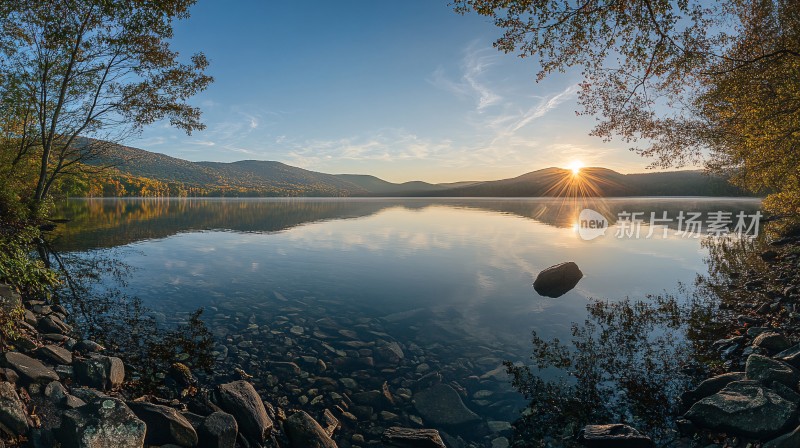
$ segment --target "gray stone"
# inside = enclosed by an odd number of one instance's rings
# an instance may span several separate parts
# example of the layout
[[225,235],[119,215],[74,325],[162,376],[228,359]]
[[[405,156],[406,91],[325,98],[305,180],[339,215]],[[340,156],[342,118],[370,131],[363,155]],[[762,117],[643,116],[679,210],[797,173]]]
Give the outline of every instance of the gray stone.
[[760,334],[754,339],[752,345],[766,349],[770,353],[776,353],[788,349],[791,345],[789,341],[786,337],[779,333],[771,331],[767,331]]
[[72,387],[71,394],[87,403],[92,402],[99,398],[105,398],[109,396],[97,390],[91,388],[81,387],[80,388]]
[[29,422],[25,406],[19,397],[13,385],[8,382],[0,382],[0,426],[5,432],[19,436],[27,433],[29,426]]
[[52,333],[69,334],[72,330],[72,328],[55,315],[47,315],[39,318],[37,324],[37,328],[40,332],[45,333]]
[[55,371],[41,363],[42,362],[17,352],[7,352],[3,355],[5,364],[15,370],[20,376],[24,380],[28,382],[44,384],[60,379]]
[[400,346],[397,342],[392,341],[381,346],[376,348],[376,353],[377,359],[383,362],[391,364],[398,364],[405,356],[404,352]]
[[141,420],[119,399],[107,397],[98,399],[80,408],[64,411],[60,435],[60,439],[64,448],[143,448],[146,430],[145,423]]
[[795,387],[798,382],[798,371],[789,365],[781,361],[775,360],[765,356],[756,354],[751,354],[746,361],[745,371],[747,379],[752,380],[760,381],[766,384],[777,381],[791,387]]
[[797,404],[786,400],[775,392],[756,381],[745,380],[730,383],[718,393],[705,398],[694,404],[685,416],[689,421],[702,428],[729,432],[730,434],[761,439],[777,435],[791,424],[796,416]]
[[64,406],[67,408],[74,409],[86,405],[85,401],[75,396],[67,394],[64,401]]
[[263,402],[253,386],[249,382],[241,380],[218,386],[217,392],[218,404],[221,409],[234,417],[239,425],[239,430],[242,435],[258,443],[263,443],[266,439],[273,426],[273,422],[268,416]]
[[232,415],[222,412],[214,412],[205,418],[199,426],[197,430],[199,441],[198,448],[233,448],[235,447],[238,430],[237,422]]
[[549,267],[539,273],[533,284],[535,290],[539,295],[555,298],[559,297],[574,288],[583,276],[583,274],[575,262],[567,262]]
[[76,359],[74,362],[74,371],[76,379],[80,384],[103,390],[113,390],[119,388],[123,383],[125,374],[124,363],[118,358],[94,354],[90,357],[85,359]]
[[605,425],[589,425],[585,426],[578,438],[579,443],[590,448],[649,448],[654,445],[651,439],[634,428],[623,424],[607,424]]
[[44,360],[57,364],[68,365],[72,364],[73,360],[72,353],[64,348],[53,344],[41,347],[37,351],[37,355]]
[[299,411],[287,419],[284,423],[284,427],[292,448],[337,448],[337,445],[319,424],[319,423],[304,411]]
[[800,344],[795,345],[782,351],[774,356],[775,358],[786,362],[796,368],[800,368]]
[[728,384],[734,381],[740,381],[745,379],[745,372],[729,372],[704,380],[693,390],[683,395],[682,398],[684,405],[689,406],[698,400],[714,394],[718,392]]
[[458,427],[475,424],[481,421],[480,417],[466,407],[462,401],[460,396],[451,386],[444,384],[437,384],[428,389],[419,392],[414,395],[414,406],[426,422],[435,426],[454,427]]
[[438,431],[431,429],[415,429],[399,427],[390,427],[383,433],[382,442],[392,447],[403,448],[446,448],[446,447]]
[[54,404],[59,404],[65,401],[67,395],[67,391],[61,382],[57,381],[53,381],[46,386],[44,391],[44,395],[51,400]]
[[146,430],[145,443],[153,445],[163,445],[172,443],[180,446],[189,447],[195,446],[198,442],[198,436],[195,430],[189,421],[174,409],[169,407],[146,402],[127,402],[129,407],[139,419],[145,422],[146,426]]

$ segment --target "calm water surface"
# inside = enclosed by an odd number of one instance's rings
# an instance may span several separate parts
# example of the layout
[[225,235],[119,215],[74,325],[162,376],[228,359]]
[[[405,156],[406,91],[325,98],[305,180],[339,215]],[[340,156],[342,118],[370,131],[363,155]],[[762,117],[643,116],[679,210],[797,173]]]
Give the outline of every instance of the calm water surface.
[[[422,364],[447,372],[451,380],[465,382],[469,376],[498,382],[492,387],[483,383],[476,388],[502,390],[505,379],[495,371],[502,360],[525,361],[530,353],[530,333],[534,328],[541,336],[567,338],[571,322],[583,321],[589,298],[642,297],[649,293],[676,292],[679,282],[690,283],[704,268],[700,239],[677,236],[672,228],[664,238],[659,228],[650,239],[615,238],[615,216],[621,211],[666,212],[671,218],[683,211],[756,211],[760,202],[746,199],[623,199],[577,204],[554,199],[308,199],[72,200],[62,205],[61,215],[74,220],[59,230],[58,245],[62,251],[84,253],[111,248],[132,268],[126,289],[171,323],[198,307],[206,307],[206,319],[221,339],[237,332],[236,326],[268,325],[272,332],[299,326],[306,331],[285,350],[286,356],[301,354],[320,318],[343,329],[356,328],[360,340],[379,338],[400,342],[412,367]],[[575,289],[556,299],[539,296],[531,286],[539,270],[564,261],[575,261],[585,275]],[[585,206],[599,211],[613,222],[606,235],[591,241],[581,240],[574,228],[577,215]],[[508,406],[487,413],[488,418],[512,418]],[[228,361],[252,368],[252,359],[241,357]],[[475,410],[486,403],[467,403]]]

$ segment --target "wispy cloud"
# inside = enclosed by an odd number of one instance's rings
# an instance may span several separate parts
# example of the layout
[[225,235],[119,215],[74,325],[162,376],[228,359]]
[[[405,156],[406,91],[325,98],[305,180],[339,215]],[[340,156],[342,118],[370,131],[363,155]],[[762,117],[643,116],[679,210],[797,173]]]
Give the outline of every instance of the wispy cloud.
[[459,96],[473,98],[476,103],[476,110],[481,111],[502,101],[503,97],[493,90],[485,79],[485,75],[489,68],[496,63],[498,56],[497,52],[490,48],[483,48],[474,43],[465,49],[461,67],[462,71],[460,79],[456,81],[448,77],[443,67],[438,67],[433,73],[428,81],[435,86]]
[[214,146],[217,144],[213,141],[207,140],[190,140],[185,143],[192,145],[203,146]]

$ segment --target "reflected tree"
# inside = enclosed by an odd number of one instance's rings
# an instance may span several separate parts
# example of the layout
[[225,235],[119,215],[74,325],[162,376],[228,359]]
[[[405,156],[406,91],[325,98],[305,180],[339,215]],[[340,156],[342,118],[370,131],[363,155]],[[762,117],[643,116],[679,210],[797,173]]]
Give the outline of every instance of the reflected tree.
[[168,373],[175,370],[175,364],[179,363],[195,373],[210,372],[214,362],[211,352],[214,343],[213,336],[202,321],[202,308],[192,313],[185,322],[172,328],[161,326],[154,316],[153,311],[144,306],[138,298],[128,296],[123,291],[131,267],[122,261],[118,250],[100,250],[87,253],[73,253],[61,254],[52,250],[46,242],[42,242],[43,254],[59,269],[64,279],[63,286],[54,293],[54,299],[71,311],[71,317],[83,336],[104,345],[108,351],[123,357],[129,370],[128,380],[130,388],[141,393],[158,391],[161,396],[191,392],[190,384],[177,384],[178,388],[166,386],[176,384],[170,380]]
[[738,273],[765,269],[758,253],[764,242],[727,238],[705,240],[703,244],[708,250],[708,275],[699,276],[692,288],[681,286],[677,295],[649,296],[642,300],[594,301],[587,305],[588,316],[582,324],[572,324],[570,341],[545,340],[534,331],[532,365],[505,363],[514,387],[531,403],[515,423],[512,443],[514,447],[574,446],[580,430],[587,424],[626,423],[648,434],[661,446],[676,436],[674,418],[682,412],[680,395],[708,376],[724,372],[728,368],[714,348],[714,342],[739,330],[734,327],[737,303],[743,303],[730,282]]

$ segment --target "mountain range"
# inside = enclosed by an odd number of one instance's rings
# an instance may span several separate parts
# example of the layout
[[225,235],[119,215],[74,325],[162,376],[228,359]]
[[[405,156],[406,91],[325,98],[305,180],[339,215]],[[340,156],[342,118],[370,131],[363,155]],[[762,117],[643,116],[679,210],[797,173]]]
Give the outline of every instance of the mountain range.
[[740,196],[745,194],[722,177],[707,175],[698,170],[625,174],[604,168],[588,167],[575,174],[571,170],[558,168],[539,169],[514,178],[490,181],[470,181],[436,184],[419,181],[392,183],[371,175],[353,174],[329,174],[307,170],[274,161],[245,160],[230,163],[214,162],[194,162],[122,145],[106,145],[103,155],[92,162],[93,166],[112,166],[100,179],[92,179],[93,183],[101,185],[77,195],[106,196],[190,195],[195,196],[325,196],[329,197],[408,196],[441,197],[501,197],[580,196]]

